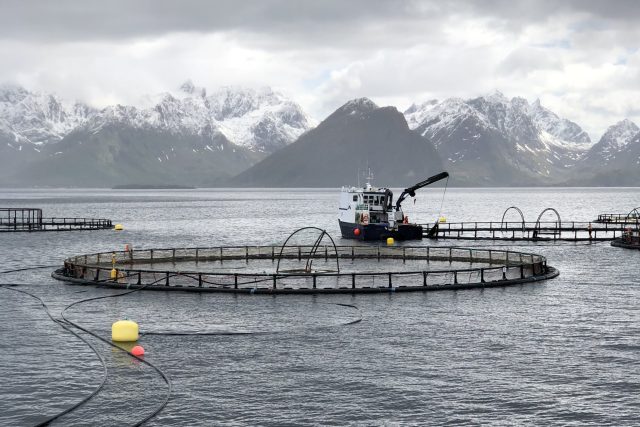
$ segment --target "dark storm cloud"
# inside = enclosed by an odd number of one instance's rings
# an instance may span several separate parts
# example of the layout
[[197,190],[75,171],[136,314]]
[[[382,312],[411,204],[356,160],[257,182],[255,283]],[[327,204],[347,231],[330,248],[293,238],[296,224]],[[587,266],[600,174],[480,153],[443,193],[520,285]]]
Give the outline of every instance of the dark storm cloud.
[[[581,12],[597,17],[634,23],[640,15],[640,2],[630,0],[609,2],[599,1],[514,1],[502,0],[472,1],[456,0],[452,1],[342,0],[309,1],[299,0],[204,1],[190,0],[177,1],[157,0],[127,1],[120,0],[98,1],[3,0],[0,18],[0,38],[9,39],[49,41],[73,41],[104,40],[141,37],[152,37],[171,32],[210,32],[237,31],[281,37],[297,42],[309,36],[313,42],[322,43],[322,34],[327,41],[354,36],[363,30],[378,26],[387,38],[403,35],[402,26],[424,25],[423,32],[428,33],[431,25],[452,16],[496,19],[496,25],[502,25],[516,31],[524,24],[547,19],[558,14]],[[394,23],[403,23],[395,28]]]
[[73,41],[91,39],[114,39],[153,36],[173,32],[215,32],[232,30],[281,33],[310,31],[316,28],[329,28],[347,23],[367,22],[378,19],[416,19],[412,2],[394,1],[286,1],[282,0],[240,1],[208,1],[186,0],[178,1],[156,0],[128,1],[43,1],[27,2],[20,0],[3,1],[0,19],[0,36],[6,38],[29,39],[35,38]]
[[119,0],[0,0],[0,82],[15,82],[31,89],[53,92],[97,106],[137,102],[137,96],[171,90],[188,78],[212,89],[223,85],[272,86],[289,94],[320,119],[350,98],[369,96],[377,102],[405,107],[415,101],[453,96],[472,97],[498,88],[506,94],[542,99],[550,107],[596,132],[628,115],[637,115],[637,100],[640,93],[640,53],[637,46],[640,39],[640,1],[560,0],[225,0],[215,1]]

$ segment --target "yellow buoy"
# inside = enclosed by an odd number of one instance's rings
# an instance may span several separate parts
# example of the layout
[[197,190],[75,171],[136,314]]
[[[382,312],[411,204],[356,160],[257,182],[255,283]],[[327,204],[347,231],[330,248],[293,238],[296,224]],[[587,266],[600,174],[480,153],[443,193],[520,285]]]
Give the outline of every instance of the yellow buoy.
[[118,273],[116,269],[114,268],[113,267],[110,273],[110,277],[113,281],[114,280],[118,277]]
[[388,237],[386,241],[387,243],[387,245],[393,245],[394,243],[394,238],[392,237]]
[[120,342],[130,342],[137,341],[139,337],[139,331],[137,323],[129,320],[122,320],[112,323],[112,340]]
[[117,224],[114,226],[114,230],[117,231],[122,231],[124,228],[122,224]]
[[446,223],[446,217],[442,216],[439,218],[439,222],[442,223]]

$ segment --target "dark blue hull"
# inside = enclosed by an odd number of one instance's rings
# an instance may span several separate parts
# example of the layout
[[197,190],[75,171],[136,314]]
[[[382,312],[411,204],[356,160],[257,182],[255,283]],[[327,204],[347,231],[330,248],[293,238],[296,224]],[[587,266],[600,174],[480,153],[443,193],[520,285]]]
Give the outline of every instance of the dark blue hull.
[[[354,239],[364,241],[374,241],[385,240],[389,237],[392,237],[396,240],[415,240],[423,238],[423,230],[422,226],[413,224],[399,224],[397,230],[389,229],[386,225],[380,224],[372,224],[364,225],[339,221],[341,232],[343,238]],[[357,235],[355,229],[359,230]]]

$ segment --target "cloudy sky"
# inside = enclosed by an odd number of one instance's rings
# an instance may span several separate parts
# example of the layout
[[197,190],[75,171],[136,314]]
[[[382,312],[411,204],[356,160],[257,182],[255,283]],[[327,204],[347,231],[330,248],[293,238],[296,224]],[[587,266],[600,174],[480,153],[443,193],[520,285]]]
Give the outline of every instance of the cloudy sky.
[[540,98],[544,105],[583,126],[596,139],[608,126],[626,117],[640,124],[640,1],[520,1],[482,0],[422,1],[335,0],[177,1],[153,0],[47,1],[1,0],[0,29],[0,82],[17,83],[34,90],[54,91],[62,97],[82,100],[98,107],[113,103],[136,103],[142,94],[160,92],[174,88],[187,79],[211,89],[230,84],[251,87],[272,86],[297,101],[316,119],[321,119],[350,98],[366,96],[381,105],[394,105],[402,110],[414,102],[457,96],[467,98],[498,90],[510,97]]

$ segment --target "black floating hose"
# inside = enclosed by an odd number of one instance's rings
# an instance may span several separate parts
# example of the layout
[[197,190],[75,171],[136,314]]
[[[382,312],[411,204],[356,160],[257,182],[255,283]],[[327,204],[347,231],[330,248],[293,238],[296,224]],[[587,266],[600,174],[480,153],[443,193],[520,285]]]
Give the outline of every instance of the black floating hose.
[[142,358],[137,356],[93,332],[66,318],[65,313],[69,308],[86,302],[110,298],[114,298],[130,294],[142,290],[146,287],[165,279],[165,277],[154,282],[147,284],[142,287],[117,294],[89,298],[77,301],[65,307],[61,312],[61,317],[69,324],[118,350],[123,352],[154,369],[162,378],[166,383],[168,388],[166,397],[156,409],[149,415],[133,424],[132,425],[137,427],[142,425],[157,415],[165,408],[169,401],[172,393],[172,385],[170,380],[166,374],[160,369],[151,363]]
[[[105,375],[99,387],[90,395],[77,404],[51,417],[37,426],[47,426],[53,421],[73,411],[91,399],[104,387],[108,373],[105,361],[92,344],[65,325],[70,325],[123,352],[154,369],[163,379],[168,387],[167,395],[161,403],[151,414],[131,425],[138,427],[142,425],[157,415],[165,408],[169,401],[172,393],[172,384],[167,375],[160,369],[151,363],[129,352],[108,340],[66,318],[65,312],[72,307],[91,301],[109,298],[114,298],[131,294],[140,291],[165,279],[164,277],[138,288],[117,294],[88,298],[71,303],[62,310],[61,315],[63,322],[52,317],[44,301],[38,297],[25,291],[10,288],[5,286],[19,286],[19,284],[0,284],[3,288],[24,293],[38,299],[44,307],[48,315],[53,321],[79,338],[92,348],[103,364]],[[256,331],[236,332],[232,331],[226,332],[217,331],[213,332],[180,333],[176,332],[148,332],[140,335],[171,335],[175,336],[198,335],[204,336],[225,335],[261,335],[282,333],[286,331]],[[357,319],[336,325],[314,327],[309,329],[316,330],[351,325],[362,321],[362,314],[357,306],[344,303],[322,303],[326,304],[347,307],[357,310],[359,315]],[[45,268],[53,268],[59,265],[38,266],[2,271],[1,274]],[[179,272],[172,276],[184,275]],[[108,279],[100,282],[110,281]]]
[[103,378],[100,384],[94,391],[77,403],[37,424],[36,427],[45,426],[65,415],[75,410],[93,398],[98,392],[102,390],[106,382],[108,375],[108,370],[104,359],[93,345],[84,338],[63,323],[52,316],[47,306],[41,298],[29,292],[11,287],[16,285],[10,285],[0,284],[0,288],[17,292],[27,295],[39,301],[49,318],[55,323],[88,345],[98,358],[103,368]]
[[[95,396],[105,385],[108,374],[106,363],[95,347],[78,334],[66,326],[65,323],[74,327],[127,354],[145,364],[153,368],[161,376],[168,386],[168,392],[164,401],[149,415],[132,425],[137,427],[142,425],[155,416],[166,406],[170,398],[172,391],[172,385],[167,375],[154,365],[147,361],[127,351],[87,329],[65,318],[64,314],[66,310],[75,305],[80,303],[98,299],[122,296],[144,289],[144,287],[154,284],[161,280],[147,284],[143,287],[130,291],[114,295],[91,298],[75,302],[67,306],[61,313],[61,315],[64,321],[57,320],[52,316],[43,300],[35,295],[19,289],[16,289],[0,284],[2,288],[23,293],[33,297],[40,301],[49,317],[56,323],[79,338],[89,346],[99,358],[103,366],[105,374],[102,382],[96,390],[80,402],[38,424],[37,427],[42,426],[47,426],[53,421],[75,410]],[[59,265],[43,265],[24,268],[0,271],[0,274],[6,274],[16,272],[47,268],[57,267]],[[15,286],[18,284],[6,284],[9,286]]]
[[213,331],[209,332],[205,331],[196,332],[192,332],[152,331],[139,333],[143,335],[170,336],[223,336],[246,335],[270,335],[288,332],[311,331],[347,326],[359,323],[363,320],[362,314],[357,306],[351,304],[341,303],[317,303],[320,304],[332,305],[346,307],[356,310],[358,313],[358,318],[353,320],[335,325],[325,325],[308,328],[296,328],[287,330],[259,331]]
[[38,269],[51,268],[59,267],[59,263],[55,265],[45,265],[35,266],[23,268],[14,269],[10,270],[0,271],[0,274],[6,274],[15,272],[19,272]]

